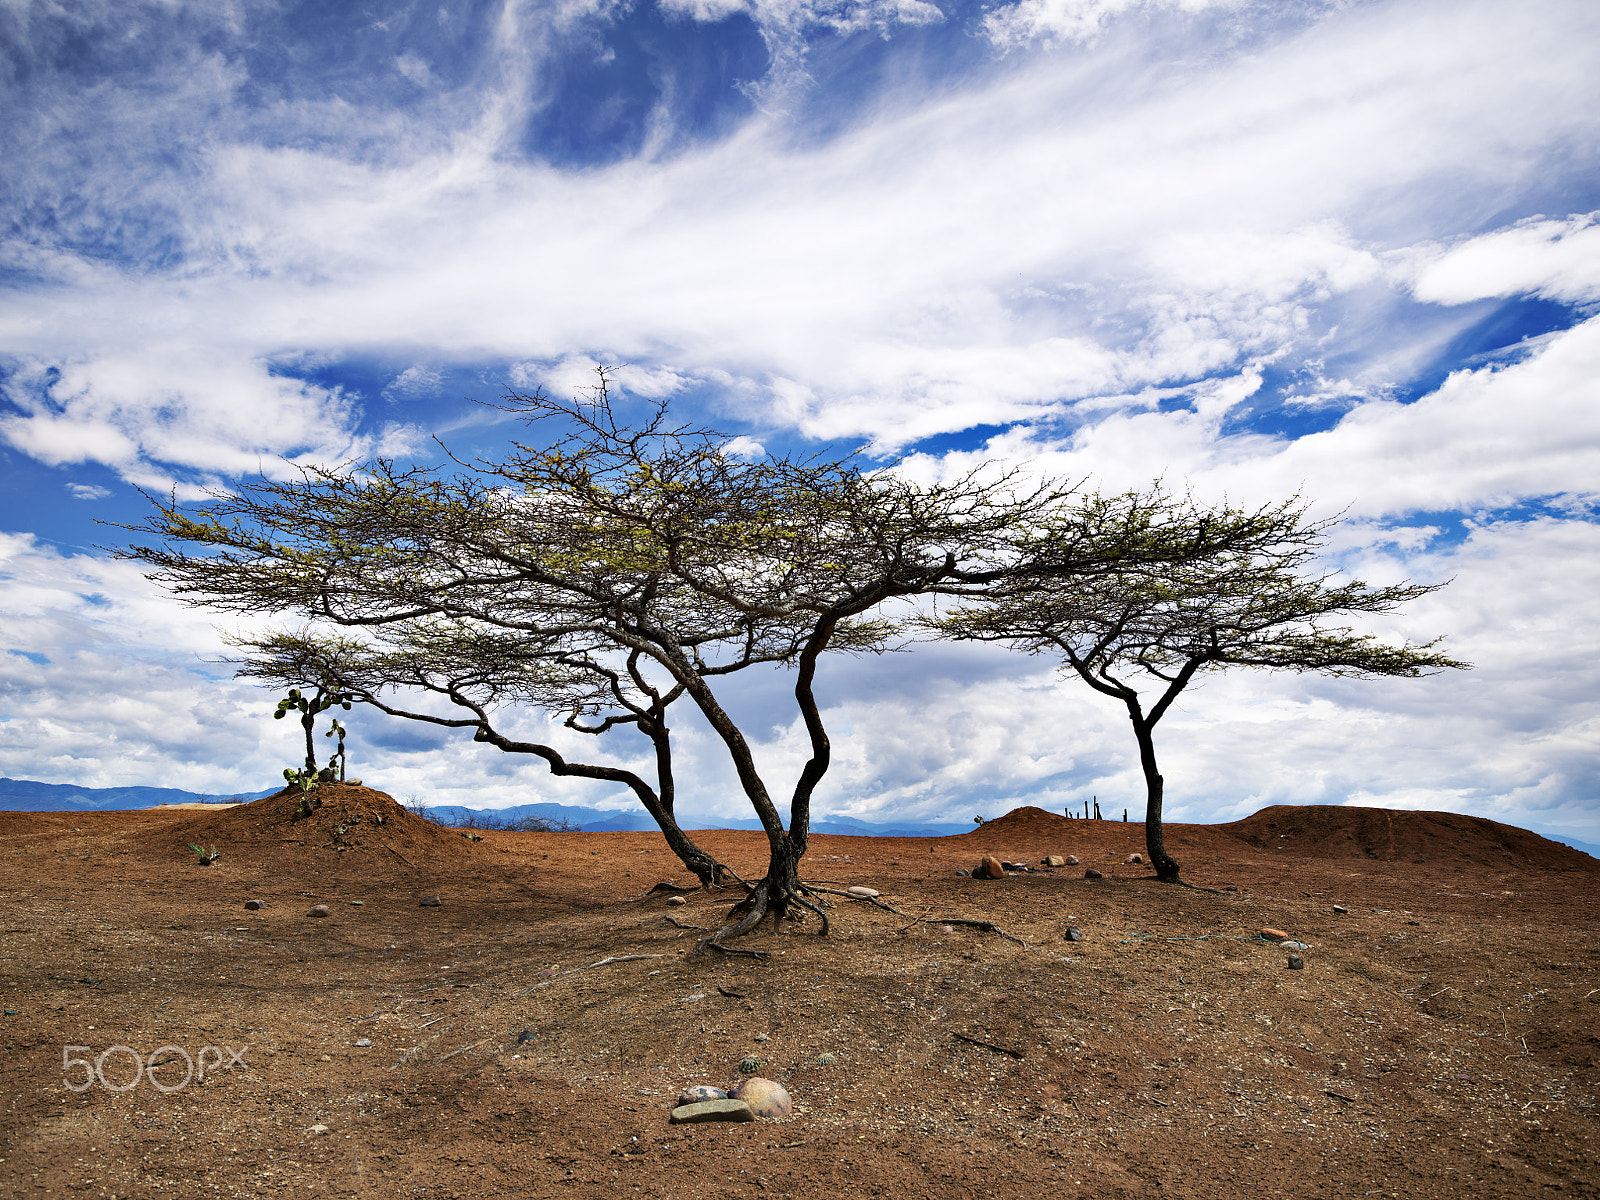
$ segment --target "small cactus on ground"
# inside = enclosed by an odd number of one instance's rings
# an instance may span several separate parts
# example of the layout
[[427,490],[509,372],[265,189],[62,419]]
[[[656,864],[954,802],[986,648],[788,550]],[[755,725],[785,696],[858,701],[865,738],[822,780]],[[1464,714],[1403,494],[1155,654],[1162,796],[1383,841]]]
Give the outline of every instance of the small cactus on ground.
[[197,854],[199,865],[209,866],[220,858],[220,852],[214,845],[208,850],[197,844],[190,843],[188,848]]
[[741,1061],[739,1065],[740,1072],[747,1075],[752,1075],[760,1069],[762,1065],[762,1060],[758,1057],[754,1055],[747,1055]]

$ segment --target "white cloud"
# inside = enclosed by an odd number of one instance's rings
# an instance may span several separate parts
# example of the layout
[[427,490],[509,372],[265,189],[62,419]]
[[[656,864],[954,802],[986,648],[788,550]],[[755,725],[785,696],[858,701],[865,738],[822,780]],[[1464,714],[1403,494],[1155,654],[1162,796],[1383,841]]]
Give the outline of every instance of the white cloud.
[[1015,4],[999,6],[984,19],[985,34],[998,46],[1013,47],[1037,40],[1047,43],[1091,41],[1117,17],[1164,8],[1186,13],[1196,13],[1215,8],[1237,8],[1248,4],[1250,0],[1022,0]]
[[1600,214],[1591,213],[1560,220],[1528,219],[1506,229],[1471,239],[1422,265],[1413,287],[1418,299],[1441,304],[1460,304],[1487,298],[1529,293],[1575,304],[1600,300]]
[[112,494],[109,490],[98,485],[91,485],[75,483],[66,484],[68,490],[75,499],[86,500],[102,499]]
[[911,456],[905,468],[923,480],[950,475],[992,458],[1028,461],[1036,471],[1092,480],[1106,489],[1138,488],[1163,474],[1171,485],[1187,484],[1207,499],[1263,504],[1299,492],[1316,502],[1319,511],[1372,520],[1398,519],[1417,513],[1489,509],[1557,497],[1582,505],[1600,494],[1600,317],[1546,338],[1519,363],[1454,372],[1436,391],[1408,404],[1386,399],[1360,399],[1331,429],[1290,439],[1224,429],[1231,412],[1260,388],[1261,376],[1253,371],[1185,390],[1190,406],[1160,412],[1154,395],[1129,397],[1120,410],[1056,442],[1040,431],[1016,428],[990,441],[984,449],[939,457]]
[[426,88],[432,84],[432,73],[427,63],[417,55],[408,52],[395,58],[395,67],[398,72],[417,86]]
[[436,392],[442,382],[442,377],[439,372],[421,364],[416,364],[407,368],[395,377],[385,388],[383,394],[386,400],[408,399],[413,397],[427,396]]

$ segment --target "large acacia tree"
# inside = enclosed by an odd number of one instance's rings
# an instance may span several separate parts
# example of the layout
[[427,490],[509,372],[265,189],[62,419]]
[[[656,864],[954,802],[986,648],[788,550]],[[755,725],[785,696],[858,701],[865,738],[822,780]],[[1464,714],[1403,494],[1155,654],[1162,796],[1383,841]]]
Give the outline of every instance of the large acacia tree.
[[[979,598],[1006,581],[1047,580],[1062,588],[1107,572],[1188,561],[1250,536],[1258,517],[1246,513],[1205,527],[1172,522],[1160,503],[1079,501],[1064,489],[1020,487],[1015,477],[981,472],[923,487],[892,471],[866,471],[852,456],[803,459],[743,453],[729,434],[671,425],[661,405],[630,424],[614,408],[603,376],[594,394],[569,401],[511,392],[502,405],[545,435],[539,443],[516,443],[503,461],[459,463],[455,471],[401,470],[391,463],[303,471],[293,478],[245,483],[194,507],[162,502],[140,530],[157,540],[123,551],[189,603],[242,614],[290,614],[297,630],[245,645],[244,673],[280,682],[302,669],[311,683],[327,679],[394,714],[472,729],[477,740],[542,757],[555,770],[624,783],[635,791],[672,841],[668,705],[690,702],[721,742],[768,839],[769,862],[741,919],[717,933],[717,943],[799,906],[827,918],[807,897],[797,871],[808,842],[811,798],[830,765],[831,747],[814,689],[820,658],[832,650],[881,650],[897,635],[890,602],[934,594]],[[811,752],[789,791],[787,823],[743,733],[718,696],[721,677],[762,664],[785,664]],[[496,727],[493,708],[531,703],[594,733],[632,723],[657,746],[658,780],[654,788],[613,768],[570,763],[547,744],[518,742]],[[396,685],[437,697],[455,716],[385,698]],[[673,846],[700,874],[713,869],[683,839]]]
[[1230,543],[1154,571],[1137,564],[1056,587],[1022,576],[993,591],[986,602],[960,607],[931,623],[940,634],[958,639],[1007,642],[1027,652],[1059,655],[1063,666],[1096,691],[1123,704],[1133,728],[1147,795],[1145,825],[1148,856],[1160,880],[1179,882],[1180,864],[1166,851],[1163,834],[1164,778],[1158,766],[1154,740],[1155,726],[1197,675],[1236,666],[1350,677],[1414,676],[1469,666],[1436,650],[1438,641],[1392,643],[1350,627],[1351,617],[1387,613],[1444,585],[1410,584],[1371,587],[1316,566],[1334,521],[1310,521],[1298,500],[1244,514],[1226,507],[1209,509],[1155,492],[1139,499],[1164,509],[1172,528],[1238,527],[1240,516],[1250,515],[1252,524]]

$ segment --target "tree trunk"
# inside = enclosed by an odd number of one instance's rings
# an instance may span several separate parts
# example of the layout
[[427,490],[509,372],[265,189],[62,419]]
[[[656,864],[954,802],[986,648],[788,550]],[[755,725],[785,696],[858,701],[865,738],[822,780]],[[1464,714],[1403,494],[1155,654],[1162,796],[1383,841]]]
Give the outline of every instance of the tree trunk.
[[1141,764],[1147,787],[1147,807],[1145,826],[1147,852],[1151,865],[1155,868],[1158,879],[1168,882],[1178,882],[1180,864],[1168,855],[1164,846],[1163,821],[1164,780],[1157,767],[1151,724],[1132,711],[1129,706],[1139,746]]
[[720,945],[756,928],[768,913],[772,915],[774,933],[778,932],[792,908],[803,908],[817,915],[821,922],[819,934],[828,934],[829,921],[822,908],[807,898],[797,871],[805,850],[785,833],[769,840],[769,864],[766,875],[754,888],[745,902],[749,906],[736,922],[720,929],[700,943],[702,948],[708,944]]
[[305,769],[307,773],[312,774],[316,773],[316,766],[314,740],[315,711],[306,711],[301,717],[306,743],[306,752]]

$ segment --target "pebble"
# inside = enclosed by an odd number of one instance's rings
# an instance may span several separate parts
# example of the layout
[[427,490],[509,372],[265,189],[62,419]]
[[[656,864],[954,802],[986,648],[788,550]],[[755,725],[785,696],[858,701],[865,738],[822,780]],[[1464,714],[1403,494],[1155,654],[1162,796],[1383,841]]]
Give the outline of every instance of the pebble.
[[263,910],[266,906],[264,901],[257,899],[253,899],[245,902],[244,906],[247,910],[256,911]]
[[956,876],[961,878],[971,877],[971,872],[966,868],[956,870]]
[[1303,969],[1304,963],[1302,959],[1295,955],[1289,955],[1287,961],[1287,969],[1294,970],[1298,970]]
[[724,1100],[728,1098],[728,1093],[723,1089],[709,1085],[695,1085],[684,1089],[678,1099],[678,1106],[689,1105],[714,1100]]
[[1279,943],[1280,948],[1292,951],[1301,951],[1309,949],[1309,945],[1301,941],[1292,939],[1287,939]]
[[353,900],[349,902],[351,906],[355,906],[357,907],[364,906],[364,901],[360,900]]
[[434,895],[420,897],[419,906],[426,907],[441,907],[442,903],[439,897]]
[[667,898],[667,904],[671,906],[681,906],[686,904],[686,899],[682,896],[674,895]]
[[1139,853],[1132,853],[1125,861],[1129,864],[1142,864],[1144,861],[1143,855]]
[[1069,855],[1065,857],[1063,865],[1072,866],[1079,865],[1079,859],[1074,855]]
[[1269,927],[1261,928],[1260,935],[1262,939],[1276,942],[1280,942],[1289,939],[1290,935],[1287,932]]
[[323,904],[314,905],[306,914],[309,918],[327,918],[329,915],[329,910],[327,906]]
[[319,1136],[328,1135],[331,1131],[330,1127],[324,1124],[319,1123],[310,1126],[308,1132]]
[[746,1102],[735,1099],[715,1099],[675,1107],[668,1118],[671,1124],[720,1122],[747,1122],[755,1119],[755,1114]]
[[764,1043],[770,1041],[770,1036],[765,1033],[759,1033],[755,1035],[753,1040],[759,1043]]
[[1043,861],[1046,867],[1055,868],[1061,867],[1067,865],[1067,861],[1064,857],[1056,855],[1051,855],[1046,857]]
[[1333,912],[1340,914],[1348,914],[1348,909],[1344,906],[1336,904],[1333,907]]
[[362,1038],[354,1041],[354,1046],[361,1048],[369,1047],[373,1044],[370,1038]]
[[978,878],[995,880],[1004,878],[1005,868],[998,858],[991,856],[985,856],[979,866],[973,873],[973,877]]
[[1081,942],[1085,940],[1085,936],[1080,927],[1072,926],[1067,928],[1064,934],[1064,940],[1071,942]]
[[873,898],[879,896],[879,892],[871,888],[863,886],[853,886],[846,889],[849,895],[861,898]]
[[939,931],[942,936],[949,936],[955,933],[954,927],[949,925],[941,925]]
[[525,1029],[517,1034],[516,1039],[516,1043],[520,1045],[536,1040],[536,1036],[529,1030]]
[[1103,877],[1101,872],[1092,868],[1088,868],[1084,874],[1084,878],[1092,880],[1099,879]]
[[757,1117],[768,1119],[783,1119],[791,1116],[793,1111],[791,1099],[785,1088],[777,1082],[761,1077],[751,1077],[730,1094],[730,1098],[743,1101]]

